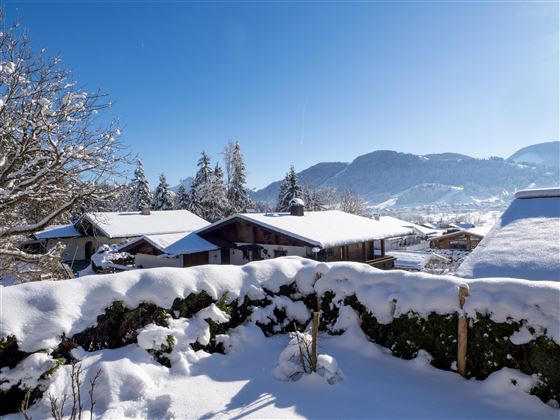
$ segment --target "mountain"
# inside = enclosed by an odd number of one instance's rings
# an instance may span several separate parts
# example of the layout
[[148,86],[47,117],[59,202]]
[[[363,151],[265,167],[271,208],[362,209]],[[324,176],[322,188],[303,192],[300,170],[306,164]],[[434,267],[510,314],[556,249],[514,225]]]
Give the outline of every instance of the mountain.
[[[301,184],[304,185],[323,186],[328,181],[334,178],[348,167],[350,163],[338,162],[323,162],[312,166],[298,173],[298,177]],[[276,202],[281,181],[277,181],[270,184],[266,187],[260,190],[254,191],[252,195],[253,200],[257,201],[272,202],[270,203]]]
[[[516,162],[497,157],[479,159],[456,153],[446,153],[423,155],[418,155],[387,150],[380,150],[359,156],[350,163],[338,162],[319,163],[299,173],[301,184],[319,187],[334,187],[340,190],[351,190],[360,194],[372,205],[397,206],[411,206],[435,203],[458,204],[492,201],[499,197],[504,197],[519,189],[538,186],[542,187],[558,185],[560,167],[546,167],[533,163],[521,165]],[[253,193],[253,198],[258,201],[275,202],[280,182],[279,181]]]
[[547,166],[556,168],[560,166],[560,142],[558,141],[541,143],[525,147],[519,150],[508,159],[517,163],[528,163]]
[[[187,190],[190,189],[192,181],[192,177],[188,177],[184,179],[183,178],[183,183]],[[177,192],[180,185],[181,184],[174,185],[176,186],[171,187],[171,190],[176,193]]]

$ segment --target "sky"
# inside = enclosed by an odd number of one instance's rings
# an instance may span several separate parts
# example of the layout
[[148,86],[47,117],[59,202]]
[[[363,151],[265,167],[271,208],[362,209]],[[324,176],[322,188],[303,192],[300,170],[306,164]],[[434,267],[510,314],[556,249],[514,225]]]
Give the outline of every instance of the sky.
[[107,116],[119,118],[122,129],[121,139],[144,163],[146,174],[153,185],[162,171],[172,185],[195,173],[200,152],[207,151],[215,163],[229,138],[238,140],[248,167],[248,187],[259,188],[282,177],[293,163],[298,171],[322,161],[350,161],[364,153],[382,149],[421,154],[451,151],[476,157],[509,156],[523,146],[559,139],[559,2],[457,1],[211,1],[0,1],[10,22],[17,18],[29,32],[34,48],[47,48],[47,53],[60,56],[79,84],[91,91],[103,90],[115,103]]

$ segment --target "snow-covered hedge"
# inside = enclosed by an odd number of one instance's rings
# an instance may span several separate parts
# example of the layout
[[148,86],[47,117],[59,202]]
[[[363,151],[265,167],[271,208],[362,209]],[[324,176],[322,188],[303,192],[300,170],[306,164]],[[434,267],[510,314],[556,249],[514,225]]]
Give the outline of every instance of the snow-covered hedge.
[[[72,358],[71,350],[78,346],[88,351],[137,343],[165,366],[180,365],[188,350],[226,351],[231,344],[230,333],[243,323],[255,323],[268,335],[305,327],[317,300],[317,293],[321,298],[321,328],[334,334],[359,326],[369,338],[390,349],[398,357],[415,358],[424,350],[430,352],[432,365],[445,369],[454,369],[458,314],[465,314],[470,319],[467,375],[482,378],[503,367],[520,368],[524,373],[540,375],[537,387],[532,390],[544,400],[560,399],[560,283],[506,279],[473,280],[398,271],[381,271],[359,263],[321,263],[296,257],[286,257],[239,266],[202,266],[185,269],[160,268],[86,277],[65,281],[47,281],[0,288],[3,313],[0,328],[0,382],[4,383],[0,392],[14,392],[15,387],[35,386],[39,391],[48,384],[49,376],[33,371],[34,382],[28,377],[14,384],[19,374],[13,373],[26,363],[35,366],[43,366],[28,358],[40,351],[66,363]],[[458,292],[460,285],[467,285],[470,294],[462,311],[459,306]]]

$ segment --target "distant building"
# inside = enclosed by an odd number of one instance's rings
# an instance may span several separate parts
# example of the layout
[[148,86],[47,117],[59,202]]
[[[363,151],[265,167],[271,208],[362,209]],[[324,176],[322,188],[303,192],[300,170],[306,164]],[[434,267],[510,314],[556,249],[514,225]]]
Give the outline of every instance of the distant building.
[[519,191],[510,205],[477,248],[466,258],[457,270],[457,275],[467,278],[483,278],[502,277],[535,280],[547,280],[560,281],[560,188],[549,188],[545,189]]
[[430,239],[430,247],[436,249],[447,249],[454,250],[471,251],[477,246],[484,236],[483,234],[468,230],[459,230],[448,233]]
[[158,235],[180,233],[182,237],[188,233],[208,225],[207,221],[186,210],[169,210],[167,211],[118,212],[102,212],[86,213],[74,224],[55,226],[50,227],[42,231],[35,233],[34,237],[46,252],[60,242],[65,246],[62,256],[62,261],[73,264],[78,261],[88,261],[93,254],[103,244],[117,244],[146,235]]

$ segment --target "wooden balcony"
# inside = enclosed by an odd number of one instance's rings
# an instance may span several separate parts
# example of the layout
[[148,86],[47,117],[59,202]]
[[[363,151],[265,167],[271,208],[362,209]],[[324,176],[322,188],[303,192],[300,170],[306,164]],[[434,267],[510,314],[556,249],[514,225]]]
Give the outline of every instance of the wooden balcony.
[[386,270],[395,268],[394,267],[396,258],[392,256],[384,255],[386,256],[379,257],[369,260],[365,261],[365,263],[375,268]]

